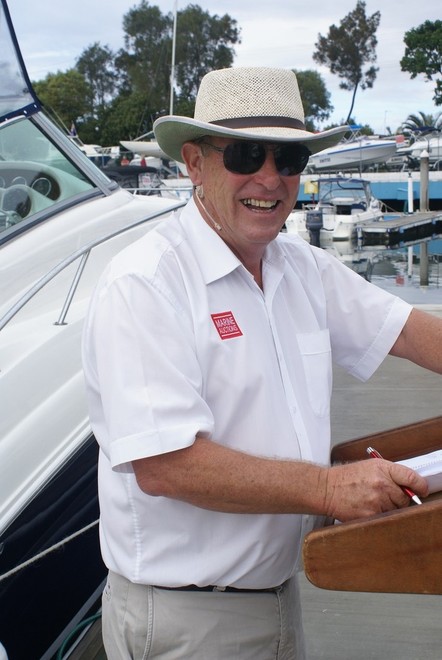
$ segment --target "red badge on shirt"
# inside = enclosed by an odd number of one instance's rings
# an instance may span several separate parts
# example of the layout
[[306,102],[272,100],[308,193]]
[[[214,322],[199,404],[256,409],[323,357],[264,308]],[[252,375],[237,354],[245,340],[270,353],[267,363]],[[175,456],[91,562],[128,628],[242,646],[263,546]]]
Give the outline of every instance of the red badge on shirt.
[[223,340],[232,338],[242,336],[242,333],[231,311],[227,311],[221,313],[211,314],[212,319],[221,339]]

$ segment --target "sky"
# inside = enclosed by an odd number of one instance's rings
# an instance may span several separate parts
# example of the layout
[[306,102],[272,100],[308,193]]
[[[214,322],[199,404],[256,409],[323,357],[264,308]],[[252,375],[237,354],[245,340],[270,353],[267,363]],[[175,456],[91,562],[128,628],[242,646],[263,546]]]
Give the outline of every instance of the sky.
[[[222,16],[226,13],[236,21],[241,31],[241,44],[235,47],[234,66],[271,66],[300,70],[313,69],[320,73],[331,96],[331,104],[335,107],[328,122],[344,123],[351,103],[351,92],[339,90],[340,79],[315,63],[312,57],[319,34],[326,36],[332,23],[338,26],[342,19],[356,7],[356,0],[302,0],[150,0],[149,5],[158,6],[163,14],[183,9],[190,4],[196,4],[212,15]],[[42,80],[49,72],[65,71],[75,65],[76,60],[87,47],[96,42],[109,46],[114,52],[124,46],[122,24],[123,15],[141,2],[133,0],[55,0],[7,0],[10,12],[22,53],[31,80]],[[378,30],[377,63],[379,70],[372,90],[358,90],[353,116],[358,123],[370,125],[375,133],[383,134],[395,131],[409,115],[421,112],[434,115],[442,111],[442,106],[435,106],[433,101],[434,83],[426,82],[422,74],[412,81],[410,74],[401,71],[399,63],[405,52],[404,33],[428,20],[442,20],[441,0],[366,0],[366,13],[369,17],[378,10],[382,14]]]

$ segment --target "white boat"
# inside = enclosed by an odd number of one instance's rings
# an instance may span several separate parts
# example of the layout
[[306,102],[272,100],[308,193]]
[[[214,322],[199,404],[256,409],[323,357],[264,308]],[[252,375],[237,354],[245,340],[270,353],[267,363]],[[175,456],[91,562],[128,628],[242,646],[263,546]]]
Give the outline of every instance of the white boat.
[[140,156],[148,157],[152,157],[169,160],[169,158],[161,149],[156,141],[147,141],[140,139],[136,140],[131,140],[133,141],[123,140],[119,142],[126,150],[131,152]]
[[160,148],[156,141],[143,141],[141,138],[133,141],[121,141],[120,144],[126,149],[134,154],[131,165],[140,165],[144,158],[145,165],[156,168],[161,185],[155,184],[152,189],[153,194],[158,194],[164,197],[171,198],[175,198],[188,200],[192,193],[193,187],[189,177],[185,164],[180,162],[171,160]]
[[294,210],[289,216],[286,222],[286,230],[290,233],[296,233],[313,244],[321,245],[335,241],[347,241],[353,239],[356,235],[356,227],[366,222],[381,220],[383,216],[382,203],[372,195],[370,181],[364,179],[338,176],[336,177],[320,178],[315,181],[308,181],[303,185],[307,186],[317,200],[304,205],[303,210]]
[[345,139],[335,146],[314,154],[310,157],[308,167],[311,172],[332,171],[347,171],[352,169],[362,171],[367,166],[375,163],[384,162],[391,158],[396,153],[397,147],[396,139],[381,138],[369,136],[365,136],[355,133],[349,139]]
[[193,186],[189,177],[182,177],[180,178],[175,178],[161,179],[161,185],[158,189],[159,194],[163,197],[175,199],[176,198],[188,201],[192,195],[193,191]]
[[5,0],[0,0],[0,53],[6,64],[0,68],[2,94],[0,98],[0,573],[0,658],[53,658],[64,641],[84,617],[97,612],[105,573],[99,549],[96,474],[97,446],[90,429],[84,392],[80,354],[80,343],[83,321],[90,296],[99,274],[114,253],[156,225],[172,209],[183,204],[156,196],[135,196],[109,179],[44,115],[33,92],[17,46]]
[[428,153],[430,163],[435,163],[442,160],[442,134],[440,131],[436,134],[431,134],[426,137],[421,137],[415,141],[405,146],[398,148],[397,155],[402,156],[406,156],[414,160],[418,161],[424,152]]

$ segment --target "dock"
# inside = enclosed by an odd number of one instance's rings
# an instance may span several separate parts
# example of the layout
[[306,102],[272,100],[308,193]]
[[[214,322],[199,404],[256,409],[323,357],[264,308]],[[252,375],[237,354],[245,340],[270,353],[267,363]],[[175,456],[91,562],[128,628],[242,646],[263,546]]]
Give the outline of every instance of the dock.
[[356,228],[358,240],[364,246],[378,246],[399,247],[430,239],[442,234],[442,211],[422,211],[424,212],[388,214],[387,213],[384,220],[358,224]]

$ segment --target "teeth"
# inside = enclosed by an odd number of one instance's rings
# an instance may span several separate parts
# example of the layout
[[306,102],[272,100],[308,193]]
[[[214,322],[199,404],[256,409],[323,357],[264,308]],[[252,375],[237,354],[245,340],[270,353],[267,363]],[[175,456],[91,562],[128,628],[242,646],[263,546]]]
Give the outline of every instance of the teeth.
[[259,200],[250,198],[244,200],[244,204],[248,206],[253,206],[263,208],[273,208],[277,203],[276,201],[264,200]]

